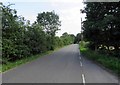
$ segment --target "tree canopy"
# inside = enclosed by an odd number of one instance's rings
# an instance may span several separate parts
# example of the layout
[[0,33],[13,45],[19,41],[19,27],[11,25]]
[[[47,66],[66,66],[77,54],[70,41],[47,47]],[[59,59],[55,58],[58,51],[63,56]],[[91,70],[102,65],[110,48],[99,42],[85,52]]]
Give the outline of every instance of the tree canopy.
[[119,22],[120,24],[120,5],[119,3],[111,2],[107,3],[103,2],[99,2],[95,3],[96,2],[89,3],[85,2],[86,6],[84,10],[81,12],[86,13],[86,21],[82,22],[85,24],[83,24],[84,36],[88,41],[90,41],[91,44],[94,50],[95,48],[97,49],[102,46],[102,48],[107,47],[106,49],[111,53],[113,53],[109,48],[111,47],[109,46],[113,46],[115,49],[114,48],[114,53],[116,56],[120,55],[119,53],[120,53],[120,26]]
[[37,17],[37,21],[43,28],[46,32],[52,36],[54,36],[57,31],[61,29],[57,28],[61,25],[61,22],[59,20],[59,16],[57,14],[56,15],[54,11],[50,12],[47,12],[39,13]]
[[39,13],[36,20],[33,24],[30,24],[30,21],[25,19],[24,17],[20,16],[17,15],[17,11],[14,9],[12,9],[10,8],[11,4],[10,4],[7,6],[6,6],[1,3],[0,6],[1,6],[2,14],[2,49],[2,56],[3,60],[8,61],[15,61],[22,58],[26,58],[32,56],[30,55],[34,55],[42,53],[50,50],[54,50],[56,48],[66,45],[72,44],[74,40],[74,36],[69,34],[59,37],[55,35],[56,33],[59,29],[59,27],[61,24],[59,20],[59,16],[53,11],[51,12],[47,12]]

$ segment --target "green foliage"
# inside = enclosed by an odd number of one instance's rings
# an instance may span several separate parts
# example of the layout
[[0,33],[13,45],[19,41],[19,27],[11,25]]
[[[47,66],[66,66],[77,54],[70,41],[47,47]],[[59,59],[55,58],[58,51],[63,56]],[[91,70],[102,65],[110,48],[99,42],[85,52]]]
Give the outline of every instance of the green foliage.
[[[48,51],[40,54],[34,55],[33,55],[29,57],[25,58],[25,57],[19,60],[15,60],[17,61],[15,62],[6,61],[6,64],[4,64],[1,66],[0,67],[0,72],[4,72],[15,67],[19,66],[19,65],[27,63],[36,59],[43,56],[44,55],[52,53],[54,51]],[[2,69],[1,70],[1,68],[2,68]]]
[[119,25],[120,21],[120,8],[119,3],[112,2],[108,3],[103,2],[99,2],[97,3],[85,3],[86,5],[85,9],[81,11],[84,13],[86,13],[87,17],[86,16],[86,21],[83,22],[83,30],[84,38],[86,38],[91,44],[92,49],[96,50],[97,49],[102,45],[102,46],[106,46],[108,49],[108,54],[110,54],[111,55],[109,47],[112,46],[114,46],[115,50],[114,48],[114,55],[115,53],[118,58],[120,56],[119,52],[120,54],[120,48],[119,50],[120,44],[120,23]]
[[74,43],[75,37],[74,35],[70,34],[69,34],[66,32],[62,34],[61,38],[63,41],[64,45],[68,45]]
[[37,21],[43,28],[46,32],[52,36],[54,36],[57,31],[60,30],[57,28],[61,25],[59,20],[59,16],[56,14],[55,14],[54,10],[53,12],[47,12],[39,13],[37,17]]
[[48,44],[47,49],[50,50],[54,50],[55,48],[55,42],[54,44],[55,40],[55,33],[59,30],[61,30],[57,28],[61,25],[61,22],[59,20],[59,16],[56,14],[55,14],[54,10],[53,12],[47,12],[39,13],[37,17],[37,22],[40,26],[41,25],[42,28],[45,32],[47,36],[46,37],[48,41],[47,42],[47,46]]
[[78,33],[75,38],[74,43],[79,43],[81,40],[81,33]]
[[55,47],[59,47],[57,46],[61,47],[64,46],[63,40],[59,37],[55,37],[55,41],[54,44],[55,42]]
[[14,9],[10,9],[10,5],[6,6],[5,6],[1,4],[2,10],[2,53],[3,59],[7,59],[9,61],[16,61],[14,60],[19,59],[29,55],[29,49],[23,42],[24,37],[25,33],[24,35],[25,32],[24,19],[23,17],[18,17],[16,13],[18,12]]
[[36,54],[44,52],[47,50],[46,47],[46,37],[45,33],[42,29],[41,26],[40,26],[37,24],[33,25],[33,26],[28,28],[25,34],[27,35],[25,35],[24,44],[26,44],[28,46],[31,54]]
[[92,60],[99,63],[109,69],[110,69],[116,73],[120,75],[120,67],[119,63],[120,65],[120,60],[117,58],[112,56],[108,56],[103,54],[101,54],[97,52],[93,51],[88,48],[87,49],[87,45],[90,43],[82,42],[80,44],[80,51],[83,55]]
[[[55,33],[59,30],[58,28],[60,25],[59,16],[53,12],[47,12],[39,13],[37,17],[37,21],[36,21],[32,24],[29,23],[31,22],[27,20],[26,21],[24,17],[20,16],[17,15],[17,11],[14,9],[12,9],[10,8],[11,4],[7,5],[9,6],[5,6],[2,4],[0,4],[2,9],[2,43],[2,49],[1,47],[2,53],[2,63],[5,64],[8,62],[10,63],[25,59],[30,57],[33,55],[41,54],[54,49],[57,48],[61,47],[65,45],[72,44],[74,40],[74,35],[72,35],[68,34],[61,37],[59,37],[55,36]],[[6,68],[10,69],[12,64],[10,64],[10,67],[6,67]]]

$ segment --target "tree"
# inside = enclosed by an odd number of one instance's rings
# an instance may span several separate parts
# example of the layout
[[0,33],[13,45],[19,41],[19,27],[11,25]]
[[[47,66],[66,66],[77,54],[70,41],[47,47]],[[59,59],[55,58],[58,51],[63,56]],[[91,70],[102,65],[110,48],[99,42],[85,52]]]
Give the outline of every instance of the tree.
[[61,38],[63,41],[64,45],[67,45],[75,43],[74,42],[75,36],[73,34],[69,34],[66,32],[62,34]]
[[25,32],[24,19],[23,17],[18,17],[17,15],[17,11],[14,9],[12,9],[10,8],[11,4],[7,5],[9,6],[3,6],[5,5],[1,4],[2,10],[2,52],[3,58],[5,58],[11,61],[13,61],[17,59],[23,58],[25,56],[29,55],[29,48],[23,43],[23,39],[25,34],[23,33]]
[[57,28],[61,25],[59,20],[59,16],[56,14],[55,14],[54,10],[53,12],[47,12],[39,13],[37,17],[37,23],[41,25],[47,36],[47,39],[49,43],[48,44],[47,48],[51,50],[54,50],[55,45],[54,41],[55,43],[55,38],[54,40],[55,36],[55,33],[59,30],[61,30]]
[[81,33],[78,33],[75,38],[74,43],[79,43],[81,40]]
[[59,37],[55,36],[55,33],[59,30],[58,28],[60,25],[59,16],[53,12],[44,12],[40,14],[38,14],[37,21],[36,21],[32,24],[30,24],[30,21],[25,19],[24,17],[20,16],[17,15],[17,11],[14,9],[12,9],[10,8],[11,4],[7,6],[0,4],[1,5],[2,15],[2,42],[1,41],[0,43],[2,43],[2,48],[1,47],[0,49],[2,49],[2,61],[3,60],[12,62],[17,60],[19,59],[31,57],[31,55],[34,55],[42,53],[51,50],[55,50],[53,49],[59,47],[73,43],[74,39],[74,35],[70,34],[63,35],[63,37]]
[[30,51],[30,53],[35,54],[43,53],[43,52],[47,51],[46,44],[47,43],[46,38],[45,32],[44,32],[39,24],[33,24],[31,27],[30,26],[26,32],[26,37],[24,43],[29,47]]
[[82,12],[86,13],[86,21],[82,22],[84,23],[83,25],[84,35],[87,40],[90,41],[91,45],[93,45],[94,49],[98,49],[102,44],[103,48],[105,46],[107,47],[108,51],[110,51],[109,46],[113,46],[115,47],[115,51],[117,51],[114,53],[118,54],[120,45],[119,42],[120,44],[120,38],[117,36],[120,36],[120,28],[119,30],[120,26],[119,24],[120,22],[120,8],[119,3],[115,3],[111,2],[107,3],[103,2],[99,2],[97,3],[85,3],[86,5],[85,9]]
[[60,47],[64,46],[63,40],[59,37],[57,35],[55,38],[55,47]]
[[57,28],[62,24],[60,24],[61,22],[59,20],[59,16],[57,14],[56,15],[54,11],[51,12],[47,12],[39,13],[37,17],[37,22],[42,26],[46,33],[50,34],[51,36],[55,36],[55,33],[59,30],[61,30]]

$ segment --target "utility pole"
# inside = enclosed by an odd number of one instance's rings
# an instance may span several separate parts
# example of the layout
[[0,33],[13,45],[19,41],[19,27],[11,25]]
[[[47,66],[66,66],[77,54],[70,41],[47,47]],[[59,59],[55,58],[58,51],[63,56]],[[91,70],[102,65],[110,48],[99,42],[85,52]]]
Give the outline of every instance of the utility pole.
[[81,41],[83,41],[83,36],[82,25],[82,17],[81,19]]

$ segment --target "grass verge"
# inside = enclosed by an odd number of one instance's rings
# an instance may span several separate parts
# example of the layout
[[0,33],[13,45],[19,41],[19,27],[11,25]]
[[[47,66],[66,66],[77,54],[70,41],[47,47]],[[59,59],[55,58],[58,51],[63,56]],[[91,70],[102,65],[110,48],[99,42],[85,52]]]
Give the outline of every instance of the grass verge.
[[6,64],[0,65],[0,72],[4,72],[11,69],[23,64],[30,62],[36,59],[45,55],[50,54],[59,49],[61,48],[57,48],[53,51],[48,51],[44,53],[36,55],[31,56],[26,58],[24,58],[20,60],[18,60],[14,62],[6,62]]
[[89,59],[90,59],[96,62],[109,69],[113,72],[119,76],[120,76],[120,59],[117,58],[112,56],[108,56],[103,54],[101,54],[97,52],[93,51],[88,48],[87,47],[87,43],[83,41],[80,43],[80,50],[81,54],[88,58]]

